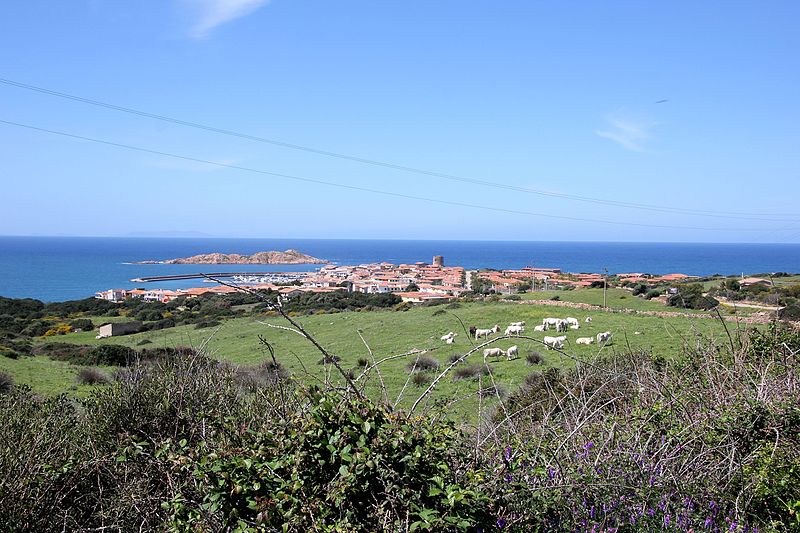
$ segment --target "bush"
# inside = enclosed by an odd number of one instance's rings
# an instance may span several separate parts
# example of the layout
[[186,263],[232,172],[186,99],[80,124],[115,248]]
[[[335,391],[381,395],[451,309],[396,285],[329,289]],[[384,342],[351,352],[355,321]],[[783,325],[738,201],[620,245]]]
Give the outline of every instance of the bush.
[[462,307],[462,305],[458,302],[453,302],[448,304],[444,307],[447,309],[458,309]]
[[411,383],[418,387],[421,387],[426,385],[432,381],[430,374],[425,372],[415,372],[411,377]]
[[644,298],[648,300],[650,300],[653,298],[661,296],[664,293],[660,290],[656,289],[650,289],[645,293]]
[[516,294],[511,294],[513,295],[509,295],[504,299],[511,301],[519,301],[522,299],[520,295]]
[[0,394],[5,394],[11,392],[14,386],[14,381],[12,377],[8,373],[0,371]]
[[540,352],[536,351],[528,351],[526,355],[526,363],[529,365],[538,365],[543,364],[544,360]]
[[200,329],[219,326],[220,322],[216,320],[212,319],[202,319],[195,324],[195,329]]
[[453,381],[458,381],[464,379],[477,379],[482,376],[487,374],[488,370],[484,364],[472,364],[467,366],[461,366],[456,368],[453,373]]
[[334,362],[338,363],[341,359],[339,356],[331,354],[329,354],[329,355],[320,359],[317,363],[319,365],[333,364]]
[[370,364],[368,358],[364,357],[359,357],[357,360],[357,366],[360,367],[366,367]]
[[434,311],[431,316],[440,316],[446,314],[446,311],[443,309],[438,309]]
[[560,301],[561,299],[559,295],[555,295],[550,298],[551,301]]
[[94,330],[94,323],[89,319],[83,318],[81,319],[77,319],[70,321],[69,325],[73,330],[90,331]]
[[800,305],[795,304],[791,304],[778,311],[778,316],[781,320],[794,321],[800,320]]
[[421,372],[434,371],[438,370],[440,366],[438,361],[429,355],[419,355],[419,356],[407,364],[407,369],[412,372]]
[[103,385],[111,383],[111,378],[105,372],[98,368],[93,367],[81,368],[76,376],[76,380],[79,384],[92,385]]
[[499,384],[496,384],[483,388],[478,391],[478,395],[484,398],[492,398],[497,397],[501,399],[505,398],[508,393],[506,388]]

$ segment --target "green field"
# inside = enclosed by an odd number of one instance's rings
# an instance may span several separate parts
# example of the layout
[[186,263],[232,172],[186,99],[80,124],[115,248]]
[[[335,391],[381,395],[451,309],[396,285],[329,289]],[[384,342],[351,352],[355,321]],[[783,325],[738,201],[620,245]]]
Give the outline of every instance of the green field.
[[[603,350],[645,349],[666,357],[680,353],[685,345],[697,344],[699,335],[724,340],[724,331],[719,321],[707,318],[676,317],[667,319],[659,317],[618,312],[590,311],[552,306],[497,302],[493,303],[466,303],[457,309],[447,309],[443,306],[413,308],[405,312],[393,311],[347,312],[296,317],[329,351],[341,357],[344,368],[356,368],[358,359],[369,354],[358,333],[362,334],[377,359],[414,350],[428,350],[445,367],[451,355],[465,353],[472,346],[460,323],[486,328],[498,323],[502,328],[514,321],[527,321],[527,335],[540,340],[546,333],[533,332],[533,325],[541,323],[542,318],[573,316],[580,320],[582,329],[569,331],[566,353],[580,359],[589,358],[598,353],[598,346],[577,346],[573,341],[580,336],[593,336],[602,331],[613,331],[615,341]],[[281,317],[254,317],[228,320],[218,327],[203,329],[185,326],[101,340],[95,339],[95,332],[74,333],[46,340],[87,344],[121,344],[136,348],[188,346],[203,347],[212,357],[242,365],[255,365],[269,357],[259,342],[259,334],[274,346],[277,358],[296,376],[311,381],[324,378],[326,367],[318,364],[321,356],[307,341],[295,333],[270,327],[265,324],[288,325]],[[51,393],[74,389],[75,366],[38,357],[0,360],[0,369],[9,372],[18,382],[31,384],[38,392]],[[508,390],[513,390],[534,368],[526,364],[524,356],[530,350],[540,351],[548,366],[570,366],[574,360],[552,351],[546,351],[537,341],[522,339],[502,339],[496,345],[504,349],[514,344],[519,345],[521,358],[511,361],[498,361],[491,364],[494,379]],[[411,356],[386,362],[379,368],[393,400],[406,385],[409,373],[406,368]],[[478,382],[471,380],[454,381],[448,377],[443,380],[434,397],[454,399],[478,391]],[[447,345],[438,338],[449,331],[459,332],[454,345]],[[405,395],[406,401],[415,398],[422,389],[408,383]],[[561,296],[585,293],[590,304],[597,294],[588,291],[560,291]],[[379,395],[378,379],[370,379],[370,395]],[[475,394],[463,403],[468,410],[476,409]],[[480,362],[483,354],[473,354],[467,362]],[[592,324],[584,324],[585,316],[593,316]],[[652,302],[630,297],[623,301]]]
[[[620,288],[608,288],[606,296],[606,306],[611,309],[628,309],[640,311],[677,311],[691,313],[703,313],[705,312],[689,309],[678,309],[667,307],[661,301],[647,300],[637,296],[633,296],[630,291]],[[558,296],[560,300],[566,302],[581,303],[603,306],[603,288],[587,288],[574,290],[559,290],[539,291],[520,294],[521,298],[527,300],[549,300],[554,297]]]

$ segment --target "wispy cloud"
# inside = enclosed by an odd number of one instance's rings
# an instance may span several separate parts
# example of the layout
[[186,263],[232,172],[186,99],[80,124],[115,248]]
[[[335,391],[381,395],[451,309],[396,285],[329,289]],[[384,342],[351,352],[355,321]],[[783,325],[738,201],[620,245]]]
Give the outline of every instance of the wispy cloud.
[[607,121],[606,129],[594,131],[599,136],[611,140],[615,142],[624,148],[633,151],[641,152],[645,150],[645,145],[651,136],[650,132],[655,125],[654,123],[648,123],[628,118],[623,118],[616,116],[608,116]]
[[250,14],[266,4],[271,0],[183,0],[192,12],[194,22],[189,34],[196,39],[207,39],[213,30],[222,24]]

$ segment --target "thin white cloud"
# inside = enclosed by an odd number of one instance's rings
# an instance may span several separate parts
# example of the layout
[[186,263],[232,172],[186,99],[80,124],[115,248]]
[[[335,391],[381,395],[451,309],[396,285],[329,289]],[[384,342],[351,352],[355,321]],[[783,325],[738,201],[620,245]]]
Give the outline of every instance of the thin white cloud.
[[628,150],[640,152],[644,151],[646,142],[651,138],[650,131],[654,125],[653,123],[646,123],[627,118],[622,118],[614,116],[607,117],[607,124],[606,129],[595,131],[596,135],[613,141]]
[[266,4],[271,0],[184,0],[184,3],[191,9],[194,22],[189,34],[196,39],[207,39],[215,28],[225,23],[250,14]]

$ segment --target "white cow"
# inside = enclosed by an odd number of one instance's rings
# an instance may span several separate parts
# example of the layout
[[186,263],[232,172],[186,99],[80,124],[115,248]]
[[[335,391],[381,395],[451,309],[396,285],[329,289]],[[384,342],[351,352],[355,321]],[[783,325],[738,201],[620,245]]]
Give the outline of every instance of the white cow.
[[604,344],[609,342],[612,338],[612,333],[608,331],[604,332],[602,332],[597,334],[596,338],[598,344]]
[[557,319],[558,321],[556,324],[556,328],[555,328],[557,332],[565,332],[568,328],[568,324],[565,320],[561,319]]
[[579,324],[574,324],[569,326],[569,328],[573,330],[576,330],[580,328]]
[[567,324],[571,327],[576,325],[576,329],[579,327],[579,322],[576,318],[572,317],[567,317],[566,320]]
[[519,322],[513,322],[509,325],[514,326],[524,326],[526,325],[525,321],[521,321]]
[[592,323],[592,318],[590,317],[586,317],[585,322],[585,323],[589,324]]
[[543,325],[537,325],[534,327],[534,331],[537,332],[542,332],[546,330],[546,327]]
[[498,348],[486,348],[483,352],[484,360],[489,357],[500,357],[504,355],[505,355],[505,353],[502,349]]
[[512,325],[507,327],[504,334],[508,336],[509,335],[521,335],[524,331],[524,327],[519,325]]
[[518,355],[518,346],[516,345],[512,345],[514,346],[509,347],[506,353],[508,358],[506,359],[511,360],[517,357]]
[[482,337],[487,337],[493,333],[496,333],[500,331],[499,325],[495,325],[492,329],[476,329],[475,336],[476,340]]
[[556,336],[558,337],[545,336],[543,340],[545,346],[549,349],[563,349],[565,340],[566,341],[567,336]]
[[450,339],[454,338],[457,334],[451,331],[451,332],[448,333],[440,337],[440,340],[444,341],[448,341]]
[[581,345],[590,345],[594,343],[595,339],[592,337],[580,337],[575,340],[576,344]]

